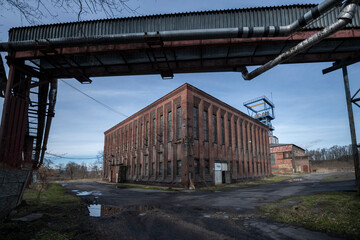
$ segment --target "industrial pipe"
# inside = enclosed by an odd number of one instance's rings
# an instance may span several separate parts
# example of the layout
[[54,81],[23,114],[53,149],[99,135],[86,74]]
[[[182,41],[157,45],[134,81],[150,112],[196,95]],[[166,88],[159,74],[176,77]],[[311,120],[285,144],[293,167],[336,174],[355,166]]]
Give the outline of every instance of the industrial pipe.
[[351,22],[354,16],[357,9],[358,0],[347,0],[341,12],[340,13],[337,21],[331,25],[325,28],[321,31],[304,40],[294,47],[283,53],[274,59],[268,62],[260,67],[249,73],[248,72],[246,67],[241,67],[238,69],[242,74],[243,78],[246,80],[250,80],[256,77],[279,64],[280,64],[288,60],[292,57],[307,49],[311,47],[322,40],[338,31],[344,27]]
[[297,20],[290,24],[285,26],[250,27],[228,28],[202,29],[163,31],[139,33],[116,34],[112,35],[83,37],[57,38],[49,39],[31,40],[0,43],[0,51],[24,50],[35,49],[40,46],[48,46],[57,47],[72,46],[80,44],[104,44],[117,43],[140,42],[145,42],[147,38],[156,37],[160,37],[165,41],[188,40],[235,38],[268,37],[286,36],[307,25],[311,21],[317,18],[327,11],[343,1],[344,0],[326,0],[309,11]]
[[45,127],[44,138],[41,150],[41,154],[39,162],[36,167],[40,167],[42,165],[47,147],[48,136],[49,136],[52,119],[54,116],[54,112],[57,94],[58,79],[51,79],[50,83],[49,102],[48,110],[47,115],[46,123]]

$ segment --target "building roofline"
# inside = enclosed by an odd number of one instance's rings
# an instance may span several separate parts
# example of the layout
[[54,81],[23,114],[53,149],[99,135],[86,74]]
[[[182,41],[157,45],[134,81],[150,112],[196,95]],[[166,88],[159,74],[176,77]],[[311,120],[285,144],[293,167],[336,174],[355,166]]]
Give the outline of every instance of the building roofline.
[[297,147],[305,151],[305,149],[297,145],[292,143],[287,144],[283,143],[285,144],[270,144],[270,148],[273,147],[278,147],[292,145]]
[[195,91],[204,96],[213,100],[225,108],[231,109],[231,110],[236,112],[242,116],[243,117],[253,121],[254,123],[267,128],[269,127],[267,126],[256,119],[249,116],[234,107],[233,107],[226,103],[196,87],[188,83],[184,83],[184,84],[175,89],[157,100],[147,106],[136,112],[127,118],[112,127],[104,132],[105,135],[112,131],[116,129],[120,126],[125,124],[125,123],[130,121],[138,115],[142,113],[147,111],[153,107],[157,105],[173,95],[174,95],[186,89],[189,89]]
[[185,83],[172,91],[163,96],[150,104],[136,112],[130,116],[112,127],[104,132],[104,134],[106,134],[117,128],[119,126],[125,123],[130,121],[134,118],[139,114],[148,110],[152,108],[153,106],[158,104],[162,102],[166,99],[173,95],[177,94],[177,93],[182,91],[187,88],[187,86],[190,84],[186,83]]
[[31,26],[25,26],[13,27],[9,29],[9,32],[13,30],[13,29],[30,28],[42,27],[63,25],[78,24],[91,23],[104,21],[125,20],[132,20],[139,19],[154,18],[174,16],[198,15],[201,14],[201,15],[217,13],[227,13],[239,11],[254,11],[268,9],[273,9],[292,8],[296,7],[300,8],[305,7],[314,7],[318,4],[314,4],[308,3],[310,4],[298,4],[280,5],[276,6],[254,7],[241,8],[221,9],[216,10],[194,11],[176,12],[172,13],[158,14],[152,14],[140,16],[119,17],[115,18],[105,18],[93,20],[77,21],[64,22],[60,23],[44,24],[39,24]]

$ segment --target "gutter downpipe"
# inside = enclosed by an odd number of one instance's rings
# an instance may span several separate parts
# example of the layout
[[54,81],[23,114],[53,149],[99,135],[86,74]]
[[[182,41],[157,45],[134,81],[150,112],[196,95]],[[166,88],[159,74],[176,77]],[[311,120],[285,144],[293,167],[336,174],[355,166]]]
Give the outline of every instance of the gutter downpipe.
[[268,62],[260,67],[249,73],[248,72],[246,67],[239,67],[238,71],[242,72],[242,75],[245,80],[251,80],[256,77],[274,67],[279,64],[283,63],[301,52],[311,47],[322,40],[331,35],[335,33],[344,27],[351,22],[355,14],[359,0],[349,0],[346,1],[342,10],[340,13],[337,21],[331,25],[325,28],[321,31],[304,40],[294,47],[283,53],[274,59]]
[[310,10],[297,20],[290,24],[285,26],[250,27],[228,28],[202,29],[164,31],[137,33],[118,34],[103,36],[79,37],[45,39],[35,40],[17,41],[0,43],[0,52],[16,50],[26,50],[35,49],[40,46],[50,46],[54,47],[73,46],[77,44],[89,44],[103,43],[107,44],[114,43],[145,42],[147,38],[156,37],[160,37],[165,41],[188,40],[216,39],[223,38],[240,38],[263,37],[269,37],[286,36],[307,25],[311,21],[317,18],[343,1],[344,0],[326,0]]

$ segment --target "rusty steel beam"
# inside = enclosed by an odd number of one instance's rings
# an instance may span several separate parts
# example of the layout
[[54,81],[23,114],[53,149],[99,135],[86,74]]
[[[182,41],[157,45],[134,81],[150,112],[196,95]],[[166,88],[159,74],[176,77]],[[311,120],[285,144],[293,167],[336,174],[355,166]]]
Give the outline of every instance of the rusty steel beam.
[[[306,31],[302,32],[299,32],[287,37],[268,37],[246,38],[213,39],[197,40],[169,41],[164,41],[163,49],[166,50],[189,48],[209,47],[230,46],[239,46],[256,45],[260,44],[265,45],[282,44],[286,42],[299,41],[306,39],[316,33],[318,31]],[[68,55],[77,56],[93,54],[111,54],[118,51],[135,52],[143,51],[145,49],[149,49],[148,43],[128,43],[126,44],[113,44],[101,45],[55,48],[53,49],[62,55]],[[14,56],[15,59],[36,59],[48,56],[56,56],[56,52],[50,53],[44,53],[44,51],[40,49],[32,49],[34,50],[15,51]],[[344,38],[348,39],[353,38],[360,38],[360,29],[349,29],[345,30],[341,30],[326,39],[340,39]]]
[[[178,61],[180,60],[169,62],[171,68],[174,73],[203,72],[224,71],[237,71],[236,68],[242,65],[259,65],[270,60],[274,56],[256,56],[252,57],[212,59],[194,60]],[[105,71],[102,65],[96,66],[83,67],[84,74],[90,77],[125,75],[132,75],[159,74],[160,72],[154,68],[151,62],[146,63],[130,64],[130,70],[128,64],[116,65],[108,65]],[[360,52],[344,52],[342,53],[328,53],[306,54],[300,54],[287,62],[288,63],[311,62],[319,62],[336,61],[340,59],[357,57],[360,56]],[[59,78],[73,78],[74,74],[70,71],[64,71],[61,69],[52,69],[48,70],[52,77]]]

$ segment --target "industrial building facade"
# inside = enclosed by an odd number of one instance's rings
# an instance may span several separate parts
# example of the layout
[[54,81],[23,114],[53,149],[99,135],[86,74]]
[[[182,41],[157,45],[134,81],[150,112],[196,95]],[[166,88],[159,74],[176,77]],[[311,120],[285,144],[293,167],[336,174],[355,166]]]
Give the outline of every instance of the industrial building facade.
[[112,182],[141,182],[171,184],[187,186],[192,185],[209,185],[227,183],[243,180],[263,177],[271,175],[270,153],[268,133],[269,129],[265,125],[206,93],[188,84],[184,84],[178,88],[133,115],[105,132],[104,157],[104,178]]
[[311,172],[310,157],[305,155],[305,150],[302,148],[294,144],[270,144],[270,152],[272,173],[276,174],[278,173],[282,174],[286,174],[306,172],[306,173]]

